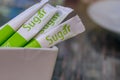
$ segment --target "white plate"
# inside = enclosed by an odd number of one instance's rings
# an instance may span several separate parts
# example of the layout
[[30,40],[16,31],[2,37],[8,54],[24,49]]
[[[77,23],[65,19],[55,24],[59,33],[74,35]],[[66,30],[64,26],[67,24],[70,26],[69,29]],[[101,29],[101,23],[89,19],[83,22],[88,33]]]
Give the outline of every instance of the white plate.
[[103,28],[107,29],[116,33],[120,33],[120,0],[113,0],[115,1],[111,0],[106,1],[108,0],[104,1],[100,1],[93,4],[88,8],[88,15],[89,15],[92,20],[93,18],[93,22],[94,21],[98,24],[102,26]]

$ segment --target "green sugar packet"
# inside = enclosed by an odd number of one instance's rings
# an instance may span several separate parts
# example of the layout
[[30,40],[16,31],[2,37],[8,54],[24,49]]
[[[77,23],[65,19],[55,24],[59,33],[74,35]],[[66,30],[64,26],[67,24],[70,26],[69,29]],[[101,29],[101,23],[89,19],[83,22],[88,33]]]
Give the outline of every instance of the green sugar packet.
[[85,31],[85,28],[80,19],[79,16],[76,16],[72,18],[61,24],[57,26],[51,30],[40,36],[36,36],[38,37],[34,39],[25,46],[27,48],[46,48],[51,47],[63,41],[73,37]]
[[57,11],[58,10],[54,7],[48,4],[46,4],[43,8],[38,11],[34,16],[25,23],[24,23],[20,29],[11,37],[1,46],[3,47],[22,47],[30,40],[41,30],[52,17]]
[[31,18],[42,6],[48,2],[48,0],[42,0],[42,1],[34,5],[23,12],[11,20],[0,28],[0,45],[1,45],[9,38],[21,27],[21,25]]

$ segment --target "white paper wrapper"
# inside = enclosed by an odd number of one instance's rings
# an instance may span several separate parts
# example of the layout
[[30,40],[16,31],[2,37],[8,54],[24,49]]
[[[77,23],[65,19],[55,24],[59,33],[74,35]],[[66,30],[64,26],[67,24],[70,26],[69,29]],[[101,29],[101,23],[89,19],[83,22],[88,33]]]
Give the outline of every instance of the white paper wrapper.
[[30,47],[39,47],[43,48],[46,47],[50,47],[57,44],[58,43],[59,43],[65,40],[73,37],[85,31],[84,25],[82,23],[79,17],[77,16],[74,17],[67,21],[56,27],[50,31],[46,33],[39,37],[37,37],[37,39],[32,40],[32,41],[25,46],[25,47],[29,48]]
[[24,37],[27,41],[31,40],[31,38],[32,38],[44,27],[53,16],[57,11],[57,9],[49,4],[47,4],[37,13],[28,21],[17,31],[20,35]]
[[42,0],[41,2],[34,5],[23,12],[11,20],[7,23],[1,27],[0,32],[0,46],[2,44],[12,35],[19,29],[21,25],[33,16],[42,6],[48,2],[48,0]]
[[46,4],[43,8],[38,11],[32,18],[22,25],[22,27],[9,39],[1,46],[4,47],[22,47],[23,46],[37,34],[46,24],[52,17],[56,12],[58,10],[56,8],[48,4]]

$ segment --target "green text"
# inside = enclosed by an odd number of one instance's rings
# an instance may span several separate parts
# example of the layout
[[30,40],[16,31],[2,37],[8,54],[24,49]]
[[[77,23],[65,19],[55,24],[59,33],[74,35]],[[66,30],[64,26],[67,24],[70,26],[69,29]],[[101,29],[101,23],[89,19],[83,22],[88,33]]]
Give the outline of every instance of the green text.
[[60,16],[57,12],[52,18],[43,28],[40,32],[40,34],[43,34],[47,28],[48,29],[50,26],[54,26],[55,24],[55,22],[59,17]]
[[38,11],[37,16],[34,16],[30,22],[26,24],[24,24],[21,26],[29,31],[33,28],[31,27],[33,27],[37,24],[40,24],[41,23],[41,19],[45,16],[46,13],[44,9],[42,9]]
[[46,39],[49,43],[49,45],[52,45],[53,43],[58,41],[59,40],[65,40],[65,36],[71,31],[70,29],[70,25],[67,25],[67,24],[63,26],[62,30],[51,36],[49,34],[46,38]]

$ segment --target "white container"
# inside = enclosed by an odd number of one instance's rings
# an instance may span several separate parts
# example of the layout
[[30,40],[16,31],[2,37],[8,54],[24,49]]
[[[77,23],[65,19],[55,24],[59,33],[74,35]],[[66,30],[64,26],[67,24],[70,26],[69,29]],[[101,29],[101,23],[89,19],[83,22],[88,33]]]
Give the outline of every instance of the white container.
[[55,47],[51,48],[47,48],[33,49],[22,49],[24,48],[16,49],[18,48],[14,49],[10,49],[0,48],[0,80],[51,80],[52,74],[53,74],[54,66],[56,61],[58,49]]

